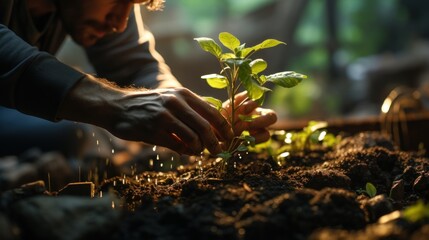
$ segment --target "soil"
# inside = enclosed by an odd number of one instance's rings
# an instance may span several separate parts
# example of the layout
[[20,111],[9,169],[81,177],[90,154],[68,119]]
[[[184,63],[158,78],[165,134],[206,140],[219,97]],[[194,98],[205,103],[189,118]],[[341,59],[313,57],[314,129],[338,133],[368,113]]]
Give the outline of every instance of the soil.
[[[429,234],[429,222],[428,217],[412,222],[403,217],[400,211],[422,199],[426,202],[429,198],[429,161],[421,153],[399,151],[389,139],[376,132],[365,132],[344,139],[332,150],[308,152],[291,156],[281,163],[268,156],[248,153],[236,158],[234,164],[230,164],[226,176],[218,177],[218,163],[215,159],[205,160],[203,171],[198,161],[175,172],[156,173],[147,171],[140,175],[111,178],[100,185],[98,191],[115,193],[122,201],[122,205],[126,210],[118,231],[110,238],[115,239],[290,239],[425,239]],[[369,181],[377,188],[377,196],[369,197],[363,190]]]

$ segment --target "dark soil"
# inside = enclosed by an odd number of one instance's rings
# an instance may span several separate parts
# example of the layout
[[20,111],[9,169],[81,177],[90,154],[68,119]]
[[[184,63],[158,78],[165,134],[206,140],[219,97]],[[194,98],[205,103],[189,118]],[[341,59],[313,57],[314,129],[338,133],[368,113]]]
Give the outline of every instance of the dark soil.
[[[114,239],[306,239],[427,239],[429,235],[429,218],[416,222],[409,222],[397,212],[421,199],[427,201],[429,197],[429,160],[416,153],[399,152],[391,141],[377,133],[368,132],[344,139],[332,151],[304,153],[290,157],[280,165],[273,158],[251,154],[245,154],[235,160],[236,167],[221,179],[217,177],[217,165],[214,159],[204,161],[204,170],[200,172],[198,163],[192,164],[177,172],[163,173],[145,172],[139,175],[112,178],[101,184],[99,191],[116,193],[121,199],[126,212],[117,232],[110,237]],[[371,198],[361,191],[368,182],[374,184],[377,190],[377,195]]]

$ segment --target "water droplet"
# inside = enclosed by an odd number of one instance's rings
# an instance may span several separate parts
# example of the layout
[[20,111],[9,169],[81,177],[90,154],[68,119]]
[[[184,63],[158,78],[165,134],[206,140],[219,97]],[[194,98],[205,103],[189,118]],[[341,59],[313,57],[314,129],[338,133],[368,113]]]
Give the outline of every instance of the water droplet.
[[157,147],[156,144],[153,148],[154,153],[155,152]]
[[149,166],[152,168],[154,164],[154,163],[153,159],[150,159],[149,162]]
[[103,192],[101,190],[99,193],[99,197],[102,198],[103,196]]
[[113,200],[111,205],[112,209],[116,208],[115,207],[115,204]]
[[116,186],[116,179],[113,183],[113,186]]
[[156,159],[156,160],[160,160],[160,158],[159,154],[157,154]]
[[112,152],[113,155],[115,153],[115,151],[112,147],[111,153]]

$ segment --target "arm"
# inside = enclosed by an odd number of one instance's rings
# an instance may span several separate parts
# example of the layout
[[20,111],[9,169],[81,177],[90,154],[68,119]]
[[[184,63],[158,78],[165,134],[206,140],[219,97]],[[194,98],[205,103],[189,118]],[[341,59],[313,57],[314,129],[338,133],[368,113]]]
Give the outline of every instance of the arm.
[[160,54],[155,49],[155,41],[153,35],[144,27],[140,10],[140,6],[136,5],[131,13],[126,30],[122,33],[111,34],[102,39],[93,46],[86,49],[87,54],[90,61],[94,66],[99,77],[102,77],[114,82],[121,87],[130,86],[150,88],[180,87],[181,85],[171,73]]
[[5,27],[0,24],[0,104],[10,108],[15,108],[23,112],[50,120],[65,119],[93,124],[104,128],[119,137],[128,140],[141,141],[167,147],[178,152],[195,154],[201,151],[206,146],[211,153],[221,152],[218,136],[223,140],[232,138],[232,132],[227,122],[216,110],[195,94],[185,88],[148,90],[144,89],[127,89],[119,88],[106,81],[79,72],[63,64],[50,55],[39,51],[35,48],[30,46]]
[[143,141],[150,144],[164,146],[181,153],[198,154],[206,147],[212,154],[221,152],[218,136],[224,141],[232,138],[233,133],[225,118],[220,115],[218,111],[198,96],[185,88],[148,90],[144,89],[130,89],[118,88],[108,81],[95,78],[91,76],[85,76],[72,90],[67,96],[62,105],[59,117],[101,126],[120,138],[136,141]]
[[84,75],[60,62],[54,57],[46,53],[38,51],[36,48],[29,45],[10,30],[3,25],[0,25],[0,105],[11,108],[14,108],[24,113],[55,121],[58,108],[62,100],[66,94]]

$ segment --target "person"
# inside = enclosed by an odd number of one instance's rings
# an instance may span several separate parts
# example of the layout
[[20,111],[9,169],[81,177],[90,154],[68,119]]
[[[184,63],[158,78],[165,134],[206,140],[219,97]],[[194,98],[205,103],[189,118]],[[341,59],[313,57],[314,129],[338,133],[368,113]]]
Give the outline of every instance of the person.
[[[44,150],[53,150],[58,149],[69,155],[75,155],[83,141],[82,135],[86,136],[94,130],[86,130],[94,125],[105,129],[115,136],[125,140],[136,141],[166,147],[181,154],[197,154],[206,149],[213,154],[222,152],[221,143],[232,138],[234,134],[225,117],[195,93],[183,87],[173,75],[163,59],[154,48],[154,37],[143,25],[140,7],[143,5],[150,10],[160,10],[163,6],[164,0],[0,0],[0,105],[4,107],[0,109],[0,155],[17,154],[27,148],[36,146]],[[247,101],[239,114],[257,114],[262,115],[253,122],[234,122],[235,129],[248,129],[256,138],[257,142],[266,141],[269,136],[267,127],[275,122],[277,117],[273,111],[259,108],[256,103],[247,99],[245,93],[241,93],[235,101]],[[84,47],[89,60],[97,72],[96,76],[84,73],[62,63],[53,56],[57,51],[67,35],[80,45]]]

